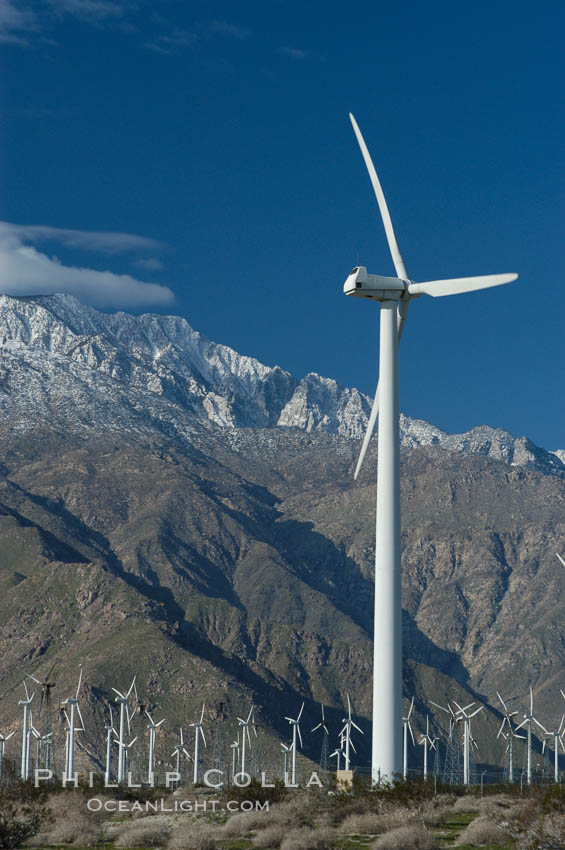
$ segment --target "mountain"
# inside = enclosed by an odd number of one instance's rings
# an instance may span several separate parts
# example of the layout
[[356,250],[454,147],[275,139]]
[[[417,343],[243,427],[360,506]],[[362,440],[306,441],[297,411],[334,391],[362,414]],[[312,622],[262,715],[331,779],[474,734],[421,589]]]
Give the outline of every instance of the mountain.
[[[365,736],[358,742],[359,760],[368,761],[375,484],[375,445],[371,447],[359,482],[351,477],[371,403],[365,396],[312,373],[301,380],[209,341],[177,317],[104,315],[68,297],[1,298],[0,306],[0,729],[17,728],[24,671],[46,675],[53,664],[57,691],[65,698],[75,689],[79,663],[84,667],[85,747],[102,752],[103,702],[138,674],[140,696],[171,724],[188,724],[206,699],[208,723],[242,713],[252,701],[258,706],[264,747],[274,754],[277,739],[289,733],[283,717],[306,701],[304,730],[318,723],[318,701],[324,701],[333,736],[349,692]],[[565,635],[559,605],[565,577],[555,555],[564,536],[565,468],[558,455],[486,425],[462,435],[449,435],[427,423],[402,417],[403,577],[405,696],[415,695],[420,727],[431,699],[483,700],[489,706],[482,726],[473,727],[484,758],[498,760],[496,690],[506,697],[521,696],[534,684],[536,713],[547,726],[562,712],[556,698],[565,666]],[[307,754],[316,759],[316,743],[306,740]],[[42,725],[56,712],[43,707]],[[141,738],[146,731],[141,717],[135,719]]]

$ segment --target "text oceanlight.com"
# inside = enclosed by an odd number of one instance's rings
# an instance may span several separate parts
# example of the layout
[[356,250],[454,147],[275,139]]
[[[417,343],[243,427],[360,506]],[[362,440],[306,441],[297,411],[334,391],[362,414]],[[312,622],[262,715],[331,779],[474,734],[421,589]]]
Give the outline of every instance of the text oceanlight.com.
[[247,811],[269,811],[269,801],[232,801],[222,802],[216,799],[202,800],[173,800],[162,798],[152,801],[133,801],[112,799],[108,800],[95,797],[87,800],[87,807],[91,812],[124,813],[164,813],[187,812],[217,812],[226,811],[230,812]]

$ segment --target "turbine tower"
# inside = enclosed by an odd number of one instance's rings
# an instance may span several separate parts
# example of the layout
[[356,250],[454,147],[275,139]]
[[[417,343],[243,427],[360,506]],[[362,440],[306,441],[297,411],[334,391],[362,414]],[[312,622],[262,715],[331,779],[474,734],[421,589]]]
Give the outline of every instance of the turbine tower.
[[291,785],[296,785],[296,762],[297,736],[300,741],[301,749],[303,746],[299,723],[304,707],[305,703],[303,702],[299,713],[296,719],[293,719],[289,717],[284,717],[288,721],[292,728],[292,743],[291,747],[292,751],[291,758]]
[[352,714],[349,694],[347,694],[348,710],[348,717],[343,719],[342,721],[345,725],[341,731],[340,736],[345,745],[345,750],[344,754],[345,762],[345,770],[350,770],[350,749],[353,749],[354,754],[356,751],[351,739],[351,729],[354,728],[362,734],[364,734],[360,727],[352,721],[351,713]]
[[285,785],[288,781],[288,762],[289,756],[292,752],[293,744],[287,745],[281,742],[281,750],[284,756],[284,771],[283,776]]
[[229,746],[232,751],[232,773],[231,777],[232,783],[235,776],[238,772],[237,768],[239,759],[239,751],[240,747],[239,738],[239,732],[236,740]]
[[530,685],[530,712],[524,715],[524,720],[515,728],[518,730],[526,725],[527,729],[527,752],[526,775],[528,784],[532,784],[532,736],[531,732],[532,728],[532,721],[538,722],[537,721],[533,713],[533,691]]
[[164,721],[164,718],[157,723],[155,723],[147,709],[145,709],[145,713],[149,719],[150,723],[148,727],[149,731],[149,745],[148,768],[148,783],[150,787],[154,787],[154,757],[155,747],[156,731]]
[[108,705],[109,711],[109,723],[104,727],[106,732],[106,754],[105,777],[105,786],[109,784],[111,777],[111,758],[112,736],[116,736],[117,741],[117,733],[113,724],[113,716],[111,704]]
[[24,685],[26,696],[26,700],[19,700],[18,704],[23,706],[24,710],[24,714],[22,732],[21,779],[25,781],[29,778],[29,750],[30,740],[29,736],[30,714],[30,708],[34,696],[33,692],[30,698],[26,682],[24,680]]
[[204,746],[207,747],[206,741],[202,724],[205,710],[205,703],[203,703],[200,720],[190,724],[189,725],[195,728],[195,735],[193,775],[193,783],[195,786],[198,782],[199,760],[199,739],[201,735]]
[[247,752],[246,741],[250,748],[251,746],[251,742],[249,730],[249,727],[252,722],[251,718],[253,714],[254,706],[252,705],[246,720],[237,716],[237,719],[242,731],[242,739],[240,755],[241,759],[240,764],[240,772],[244,774],[246,773],[246,758]]
[[[74,776],[74,767],[75,731],[84,731],[84,724],[78,703],[78,696],[82,680],[82,670],[81,668],[75,696],[67,698],[61,705],[70,705],[70,718],[64,709],[63,710],[68,723],[65,774],[66,778],[72,780]],[[77,712],[81,723],[82,729],[78,730],[76,727],[76,714]]]
[[545,751],[546,739],[553,738],[554,758],[554,780],[555,784],[559,784],[559,747],[561,744],[561,748],[565,754],[565,748],[563,744],[562,736],[565,722],[565,714],[563,714],[561,720],[559,727],[557,731],[550,732],[538,721],[534,718],[536,723],[544,733],[545,738],[543,744],[543,748]]
[[[512,725],[512,718],[519,713],[517,711],[509,712],[507,706],[497,690],[497,696],[504,710],[504,716],[496,738],[502,735],[508,742],[506,752],[508,756],[508,781],[512,783],[514,780],[514,763],[513,742],[514,738],[525,740],[524,736],[517,735]],[[508,733],[504,732],[506,726]]]
[[8,735],[4,735],[0,732],[0,779],[1,781],[5,749],[5,742],[11,738],[15,733],[15,731],[11,731]]
[[410,722],[410,718],[412,714],[414,705],[414,697],[412,697],[410,707],[407,715],[402,717],[403,733],[403,772],[402,774],[403,780],[407,780],[408,766],[408,731],[410,734],[414,746],[415,744],[414,737]]
[[414,283],[409,277],[394,232],[386,201],[367,147],[354,117],[349,115],[370,177],[382,218],[397,277],[393,278],[368,274],[365,267],[355,267],[347,278],[344,287],[344,294],[380,302],[380,346],[378,386],[355,474],[357,476],[379,414],[375,566],[372,777],[374,783],[384,779],[391,781],[402,769],[401,735],[402,710],[401,577],[399,431],[398,382],[398,345],[410,302],[425,293],[434,297],[463,293],[507,283],[517,278],[515,274],[493,275]]
[[470,766],[471,746],[475,744],[471,734],[471,718],[478,714],[484,708],[481,706],[469,715],[468,711],[475,703],[475,701],[462,708],[455,700],[452,701],[457,708],[456,719],[463,719],[464,728],[463,741],[463,785],[470,785]]
[[[175,748],[171,754],[171,757],[176,756],[176,772],[179,778],[181,773],[180,769],[181,759],[181,755],[183,755],[190,761],[192,761],[192,758],[184,746],[183,731],[181,727],[180,732],[180,742]],[[180,783],[180,777],[178,782]]]
[[327,771],[328,767],[328,748],[329,732],[325,723],[325,718],[324,705],[321,703],[321,722],[316,725],[311,731],[312,733],[320,729],[322,730],[322,744],[320,760],[320,767],[321,771]]
[[126,781],[126,767],[125,765],[126,751],[129,745],[125,745],[125,725],[127,721],[128,734],[131,734],[130,719],[130,715],[128,709],[128,703],[132,692],[135,692],[135,682],[136,676],[134,675],[133,680],[126,695],[114,688],[111,689],[118,695],[114,699],[120,706],[119,736],[118,739],[118,774],[117,779],[119,784]]
[[439,740],[437,736],[431,737],[429,731],[429,715],[426,716],[426,734],[421,734],[419,744],[423,746],[424,750],[423,771],[423,778],[426,782],[428,773],[428,750],[436,750],[437,754],[436,743]]

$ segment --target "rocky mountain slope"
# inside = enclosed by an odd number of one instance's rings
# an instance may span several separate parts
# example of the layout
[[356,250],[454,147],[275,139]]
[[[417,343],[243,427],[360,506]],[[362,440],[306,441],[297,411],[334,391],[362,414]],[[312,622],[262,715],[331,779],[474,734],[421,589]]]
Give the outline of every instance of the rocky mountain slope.
[[[24,670],[45,675],[54,662],[57,689],[64,698],[72,692],[80,662],[85,669],[85,739],[90,751],[101,750],[103,701],[138,672],[140,695],[174,725],[186,724],[206,699],[209,722],[241,713],[252,700],[259,706],[266,748],[288,732],[283,716],[306,702],[304,729],[316,725],[319,701],[326,703],[332,736],[337,734],[348,692],[366,737],[359,742],[359,761],[367,761],[369,740],[375,446],[357,483],[351,475],[369,408],[367,397],[313,374],[299,381],[277,367],[271,369],[203,338],[178,317],[103,315],[63,295],[46,298],[0,298],[0,730],[17,727]],[[560,717],[565,657],[565,635],[559,605],[565,574],[555,557],[564,535],[565,468],[558,456],[499,430],[480,427],[464,435],[448,435],[427,423],[402,418],[405,695],[415,694],[420,727],[431,699],[480,699],[493,708],[474,730],[484,760],[498,760],[496,689],[521,709],[529,683],[535,687],[536,713],[548,727]],[[307,754],[315,759],[317,743],[306,739]]]

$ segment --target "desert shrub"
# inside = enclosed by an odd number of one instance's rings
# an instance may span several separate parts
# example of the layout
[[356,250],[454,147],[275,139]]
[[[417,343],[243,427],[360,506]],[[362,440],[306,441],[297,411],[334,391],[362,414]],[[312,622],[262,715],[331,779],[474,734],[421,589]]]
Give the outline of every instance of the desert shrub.
[[254,838],[253,841],[254,846],[262,850],[269,850],[269,848],[278,848],[286,837],[287,831],[284,825],[274,823],[273,825],[259,831]]
[[474,844],[478,845],[493,844],[500,844],[508,838],[508,833],[493,821],[485,817],[479,817],[471,822],[460,834],[456,841],[456,845],[463,845]]
[[427,831],[424,826],[410,825],[395,828],[385,833],[375,840],[371,846],[372,850],[435,850],[437,844],[433,838]]
[[454,803],[454,798],[450,798],[446,795],[442,795],[432,800],[427,801],[419,808],[419,816],[426,827],[436,827],[441,825],[448,814],[452,811]]
[[41,847],[45,844],[63,844],[89,846],[97,844],[100,840],[102,835],[101,820],[100,816],[88,810],[85,796],[80,792],[63,791],[48,797],[47,806],[50,813],[50,824],[39,833],[32,841],[33,846]]
[[459,813],[479,813],[479,800],[472,796],[466,796],[458,797],[453,806],[453,810]]
[[280,845],[281,850],[330,850],[336,839],[336,835],[333,829],[327,828],[312,829],[304,828],[292,830],[289,832]]
[[149,817],[124,824],[118,832],[114,840],[115,846],[121,848],[154,847],[162,846],[166,844],[168,840],[170,830],[163,820],[153,817]]
[[375,812],[367,812],[360,814],[351,814],[347,816],[340,826],[339,830],[341,833],[357,835],[375,835],[383,832],[382,821],[382,815]]
[[175,826],[167,845],[167,850],[216,850],[217,845],[216,839],[220,832],[218,827],[202,821],[179,823]]
[[223,828],[223,838],[238,838],[248,836],[250,832],[269,826],[270,822],[269,817],[269,812],[259,812],[252,811],[248,812],[239,812],[231,816],[225,824]]
[[486,816],[487,815],[502,815],[506,816],[514,803],[513,799],[507,796],[501,795],[493,795],[482,799],[478,803],[480,815]]
[[0,848],[7,850],[19,847],[22,843],[38,833],[42,824],[46,822],[50,816],[46,808],[39,804],[30,804],[19,806],[5,800],[0,800]]

